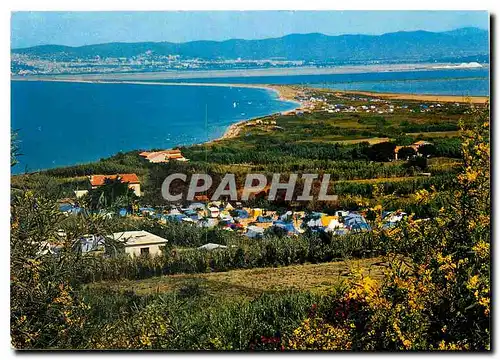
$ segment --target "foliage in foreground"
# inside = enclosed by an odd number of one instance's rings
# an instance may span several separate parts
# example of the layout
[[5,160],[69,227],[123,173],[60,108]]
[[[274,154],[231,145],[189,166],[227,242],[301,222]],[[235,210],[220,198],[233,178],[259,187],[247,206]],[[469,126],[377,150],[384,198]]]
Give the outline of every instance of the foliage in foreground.
[[[399,249],[404,249],[400,255],[394,255],[383,283],[380,287],[370,278],[360,276],[352,282],[350,289],[338,302],[333,316],[326,322],[314,318],[305,320],[294,332],[288,344],[293,348],[307,350],[317,349],[396,350],[490,350],[490,185],[489,124],[487,112],[476,112],[472,113],[474,122],[462,124],[464,162],[462,171],[457,178],[458,188],[450,199],[447,208],[443,208],[438,216],[428,221],[415,221],[411,219],[402,227],[394,229],[388,240],[395,244],[403,244]],[[426,191],[420,191],[421,202],[426,202],[434,195]]]

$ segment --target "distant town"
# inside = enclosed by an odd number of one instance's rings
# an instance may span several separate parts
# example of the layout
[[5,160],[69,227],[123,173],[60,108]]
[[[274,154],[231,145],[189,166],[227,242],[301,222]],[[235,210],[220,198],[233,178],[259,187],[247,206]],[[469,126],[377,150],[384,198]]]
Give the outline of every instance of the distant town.
[[32,75],[81,74],[104,73],[156,72],[170,70],[218,70],[241,69],[276,68],[298,67],[307,65],[305,61],[294,61],[273,59],[249,60],[236,59],[232,60],[210,60],[185,58],[178,55],[156,55],[148,51],[141,55],[128,57],[102,57],[81,58],[69,57],[64,54],[49,56],[41,56],[22,54],[12,54],[11,63],[11,75],[17,75],[21,76]]

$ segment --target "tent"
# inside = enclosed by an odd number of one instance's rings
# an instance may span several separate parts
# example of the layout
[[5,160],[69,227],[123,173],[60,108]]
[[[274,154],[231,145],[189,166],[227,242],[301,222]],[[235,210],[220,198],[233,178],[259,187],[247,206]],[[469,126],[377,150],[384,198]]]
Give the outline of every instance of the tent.
[[226,211],[224,211],[219,214],[219,218],[223,221],[233,222],[234,221],[232,216]]
[[128,213],[127,209],[123,208],[122,207],[119,211],[119,215],[122,217],[125,217]]
[[322,223],[321,218],[316,218],[318,219],[310,219],[306,224],[308,227],[313,228],[317,227],[321,227],[323,226]]
[[396,223],[402,220],[407,214],[404,212],[396,211],[398,212],[391,212],[386,214],[383,218],[384,221],[393,222],[391,223]]
[[187,218],[185,215],[178,213],[180,214],[170,214],[163,216],[164,219],[168,221],[178,222],[182,222],[183,220]]
[[258,208],[255,208],[251,210],[251,214],[252,216],[250,217],[255,218],[262,215],[262,209]]
[[359,214],[355,213],[350,213],[345,217],[344,218],[344,225],[352,231],[356,232],[367,231],[371,231],[371,228],[364,218],[364,217]]
[[259,216],[257,218],[257,222],[262,223],[267,223],[272,222],[272,218],[271,217],[267,217]]
[[325,231],[333,231],[337,229],[341,229],[344,228],[344,224],[340,222],[339,221],[337,217],[333,217],[335,218],[331,220],[326,227]]
[[214,201],[210,203],[209,206],[213,207],[220,208],[222,204],[221,201]]
[[176,208],[175,208],[171,210],[169,214],[172,215],[178,215],[182,213]]
[[197,218],[198,214],[195,210],[189,209],[185,211],[184,210],[184,214],[187,216],[191,217],[196,216]]
[[218,244],[210,243],[208,243],[203,245],[199,247],[198,248],[198,249],[209,250],[219,249],[223,249],[227,248],[227,246]]
[[248,212],[246,210],[242,209],[237,209],[236,211],[235,209],[236,215],[237,213],[236,217],[243,219],[248,218],[250,217]]
[[208,209],[209,211],[210,216],[214,218],[218,217],[220,212],[219,208],[215,207],[211,207]]
[[199,220],[197,224],[198,227],[204,227],[211,228],[216,226],[218,222],[217,221],[216,219],[212,218],[206,218],[208,219]]
[[295,227],[293,223],[291,222],[285,222],[280,220],[273,222],[273,227],[276,227],[281,228],[285,230],[289,233],[298,234],[299,232]]
[[205,209],[205,205],[202,203],[197,202],[195,203],[190,204],[188,208],[192,210],[201,210]]
[[229,203],[227,203],[224,209],[228,211],[234,210],[234,207]]
[[256,226],[248,226],[247,228],[247,232],[245,235],[250,238],[259,238],[263,236],[264,234],[264,229]]
[[293,212],[291,211],[287,211],[286,213],[280,216],[280,220],[285,221],[293,215]]
[[59,210],[62,212],[68,212],[72,210],[73,209],[73,205],[72,204],[64,203],[65,204],[60,204],[59,206]]
[[155,213],[155,209],[150,207],[140,207],[138,211],[144,215],[151,215]]
[[323,215],[321,218],[321,220],[322,226],[326,227],[330,226],[329,225],[333,220],[337,220],[338,218],[337,216],[333,216]]
[[386,230],[392,228],[396,226],[398,224],[395,222],[387,222],[383,224],[382,228]]

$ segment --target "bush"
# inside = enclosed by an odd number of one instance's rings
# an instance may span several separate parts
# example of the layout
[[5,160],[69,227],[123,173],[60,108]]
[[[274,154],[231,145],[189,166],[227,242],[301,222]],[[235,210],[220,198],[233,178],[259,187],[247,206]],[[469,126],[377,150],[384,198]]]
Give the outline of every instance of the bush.
[[394,159],[394,152],[396,145],[390,142],[381,142],[371,146],[368,152],[368,156],[372,161],[376,161],[385,162]]
[[424,170],[427,169],[427,159],[424,157],[420,156],[416,156],[414,157],[409,159],[405,165],[405,166],[409,168],[412,167],[416,168],[420,170]]
[[403,147],[399,149],[398,154],[398,159],[403,160],[407,160],[415,156],[416,155],[416,151],[411,147]]

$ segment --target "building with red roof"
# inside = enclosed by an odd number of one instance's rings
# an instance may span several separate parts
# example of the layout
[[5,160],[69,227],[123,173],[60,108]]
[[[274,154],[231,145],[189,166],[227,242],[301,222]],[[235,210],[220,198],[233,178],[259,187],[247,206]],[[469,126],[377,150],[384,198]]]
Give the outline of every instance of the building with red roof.
[[92,189],[96,189],[96,188],[105,184],[106,179],[113,180],[118,180],[124,183],[128,183],[128,187],[134,191],[137,196],[141,196],[140,181],[138,177],[134,172],[129,174],[102,175],[93,175],[89,176],[89,181]]

